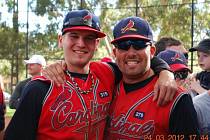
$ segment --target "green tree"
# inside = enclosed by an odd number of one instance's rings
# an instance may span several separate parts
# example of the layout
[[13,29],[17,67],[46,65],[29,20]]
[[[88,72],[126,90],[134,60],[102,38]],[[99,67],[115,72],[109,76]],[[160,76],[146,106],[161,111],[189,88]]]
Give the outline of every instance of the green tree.
[[[122,18],[129,16],[137,16],[145,18],[151,25],[155,34],[155,40],[157,40],[163,36],[172,36],[181,40],[187,48],[191,48],[191,32],[192,16],[191,18],[192,7],[191,0],[137,0],[139,1],[131,0],[117,0],[113,1],[99,0],[29,0],[29,12],[35,14],[40,17],[47,17],[48,21],[44,31],[42,24],[35,23],[36,27],[31,31],[29,31],[29,56],[36,53],[44,56],[49,61],[63,58],[62,49],[58,48],[57,39],[58,32],[60,31],[62,24],[62,19],[66,13],[70,10],[85,8],[100,16],[102,31],[107,32],[107,38],[102,39],[99,47],[94,59],[99,59],[106,55],[110,55],[112,46],[109,42],[113,39],[112,34],[112,30],[115,24]],[[7,0],[6,3],[8,8],[8,12],[13,13],[13,27],[9,27],[6,21],[0,21],[0,59],[6,59],[10,61],[15,57],[18,58],[19,74],[24,73],[25,67],[22,60],[26,58],[26,32],[19,32],[19,28],[26,28],[26,25],[18,23],[18,12],[14,7],[18,5],[14,2],[18,0]],[[210,24],[209,23],[210,19],[209,8],[210,2],[199,3],[195,1],[195,14],[193,30],[194,28],[194,45],[204,37],[209,37],[210,33],[209,28]],[[10,66],[6,73],[10,73]],[[29,17],[29,22],[32,18],[34,17]],[[135,5],[137,1],[139,5]]]

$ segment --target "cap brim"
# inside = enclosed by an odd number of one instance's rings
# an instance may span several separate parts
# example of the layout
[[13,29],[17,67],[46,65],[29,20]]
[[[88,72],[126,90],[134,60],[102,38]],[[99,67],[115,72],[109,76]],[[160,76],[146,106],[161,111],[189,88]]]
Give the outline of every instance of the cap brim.
[[208,53],[210,53],[210,49],[209,51],[207,48],[200,47],[198,46],[196,47],[190,48],[189,50],[190,52],[197,51]]
[[27,64],[31,64],[32,62],[29,60],[25,60],[23,61]]
[[201,48],[197,46],[197,47],[190,48],[189,51],[191,52],[196,51],[200,49]]
[[71,27],[63,29],[63,32],[65,32],[77,30],[82,30],[91,31],[96,33],[98,38],[102,38],[106,36],[106,34],[95,29],[91,28],[87,26],[73,26],[75,27]]
[[112,44],[116,42],[121,40],[132,39],[142,39],[147,41],[151,41],[151,39],[145,37],[140,35],[125,35],[123,36],[122,36],[111,41]]
[[25,60],[23,61],[27,64],[38,64],[43,65],[39,63],[34,61],[29,60]]
[[176,71],[180,71],[184,69],[190,70],[189,71],[191,74],[191,70],[185,65],[183,64],[172,64],[171,66],[170,64],[170,69],[175,72]]

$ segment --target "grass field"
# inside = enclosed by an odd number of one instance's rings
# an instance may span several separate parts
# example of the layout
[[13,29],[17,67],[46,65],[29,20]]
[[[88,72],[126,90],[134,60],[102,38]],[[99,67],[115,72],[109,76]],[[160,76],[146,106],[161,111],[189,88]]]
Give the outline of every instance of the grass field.
[[10,109],[8,105],[6,107],[6,115],[4,116],[8,117],[12,117],[15,111],[15,109]]

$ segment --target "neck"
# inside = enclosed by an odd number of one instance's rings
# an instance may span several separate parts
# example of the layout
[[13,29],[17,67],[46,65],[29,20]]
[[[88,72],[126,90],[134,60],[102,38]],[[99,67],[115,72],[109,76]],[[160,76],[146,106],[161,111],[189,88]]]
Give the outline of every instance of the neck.
[[83,66],[78,66],[68,65],[67,68],[70,72],[78,73],[83,74],[88,74],[89,72],[89,62],[87,65]]
[[31,75],[33,77],[42,75],[41,74],[41,73],[38,73]]
[[149,78],[154,75],[154,71],[150,68],[150,69],[142,74],[138,74],[137,76],[135,75],[131,77],[125,76],[123,74],[123,81],[128,84],[132,84],[140,82],[145,80]]

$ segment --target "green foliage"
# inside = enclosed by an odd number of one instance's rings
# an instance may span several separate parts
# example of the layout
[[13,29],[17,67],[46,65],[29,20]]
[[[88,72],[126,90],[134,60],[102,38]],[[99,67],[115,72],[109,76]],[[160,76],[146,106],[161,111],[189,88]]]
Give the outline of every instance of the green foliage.
[[0,65],[1,63],[0,68],[1,75],[9,75],[10,73],[10,71],[9,71],[11,68],[11,66],[8,60],[0,60]]
[[159,6],[158,8],[154,7],[148,8],[144,8],[143,11],[142,16],[150,22],[154,31],[159,31],[159,34],[157,40],[162,37],[165,36],[172,36],[179,39],[183,41],[187,48],[189,48],[191,39],[190,37],[191,33],[191,18],[189,18],[191,15],[191,7],[190,9],[189,5],[183,5],[167,6],[167,7],[163,5],[164,6]]
[[5,117],[11,118],[14,114],[16,110],[14,109],[10,109],[8,105],[6,105],[6,112]]
[[11,12],[13,10],[14,4],[14,0],[7,0],[6,3],[8,7],[8,12]]
[[[29,11],[34,13],[38,16],[43,17],[41,16],[47,17],[48,21],[45,29],[41,30],[42,25],[39,24],[34,21],[33,22],[37,27],[30,31],[28,36],[29,40],[28,44],[29,46],[29,57],[33,54],[41,54],[49,61],[53,61],[57,59],[62,59],[63,57],[62,49],[58,48],[57,39],[57,35],[60,30],[62,22],[61,18],[70,10],[85,8],[90,10],[100,16],[102,31],[107,32],[107,40],[102,39],[99,48],[95,55],[94,59],[99,59],[107,55],[111,55],[110,51],[113,47],[108,43],[113,39],[112,34],[112,30],[115,24],[122,18],[129,16],[139,16],[145,18],[150,23],[157,38],[154,39],[158,40],[160,37],[167,36],[172,36],[182,41],[188,49],[191,47],[191,32],[192,16],[191,18],[192,7],[191,0],[138,0],[138,4],[136,9],[136,0],[117,0],[113,1],[99,0],[29,0]],[[17,56],[19,64],[19,73],[23,73],[25,66],[22,61],[26,58],[26,32],[19,32],[19,28],[26,27],[25,25],[21,25],[17,22],[19,20],[17,13],[13,13],[13,25],[19,27],[15,28],[8,26],[7,21],[0,21],[0,56],[1,62],[10,64],[13,57]],[[210,3],[206,2],[207,3],[195,3],[194,34],[194,45],[196,45],[198,41],[205,37],[209,37],[210,33],[210,26],[209,22],[210,20],[209,7]],[[7,0],[6,3],[8,8],[8,12],[12,13],[16,4],[14,0]],[[0,73],[9,74],[10,70],[10,66],[5,66],[0,68]],[[33,20],[31,16],[28,20]],[[6,58],[7,62],[4,62]]]
[[53,10],[53,6],[51,1],[49,0],[37,0],[36,7],[36,14],[38,15],[42,15],[42,16],[48,11],[52,11]]

